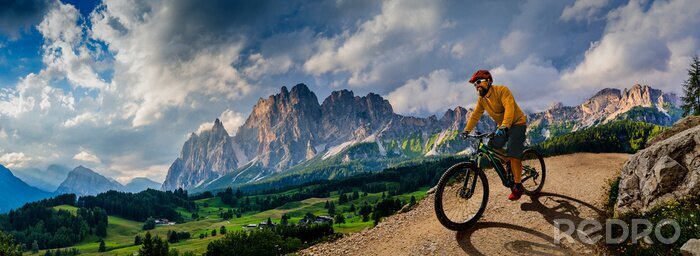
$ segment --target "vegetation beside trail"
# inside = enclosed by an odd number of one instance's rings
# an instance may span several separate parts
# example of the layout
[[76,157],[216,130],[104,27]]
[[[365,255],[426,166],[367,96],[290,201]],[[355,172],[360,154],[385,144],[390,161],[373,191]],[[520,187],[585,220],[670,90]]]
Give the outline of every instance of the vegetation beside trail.
[[[660,241],[655,234],[655,230],[649,235],[650,241],[641,238],[633,243],[631,235],[624,241],[618,244],[605,244],[605,249],[609,255],[680,255],[680,249],[688,240],[700,237],[700,197],[696,196],[689,196],[657,206],[645,212],[627,212],[619,216],[615,216],[614,208],[617,198],[619,187],[620,177],[609,181],[608,198],[605,211],[608,219],[617,219],[631,225],[633,219],[648,220],[654,229],[665,219],[675,220],[679,224],[680,230],[680,235],[678,239],[671,244],[665,244]],[[672,237],[675,231],[671,225],[663,225],[660,230],[663,237],[668,238]],[[613,238],[620,237],[623,231],[621,227],[613,224],[612,235]],[[643,229],[638,232],[642,233]]]
[[550,156],[580,152],[603,153],[634,153],[642,148],[649,139],[669,128],[648,123],[625,120],[620,120],[594,127],[550,138],[540,143],[532,146],[546,156]]

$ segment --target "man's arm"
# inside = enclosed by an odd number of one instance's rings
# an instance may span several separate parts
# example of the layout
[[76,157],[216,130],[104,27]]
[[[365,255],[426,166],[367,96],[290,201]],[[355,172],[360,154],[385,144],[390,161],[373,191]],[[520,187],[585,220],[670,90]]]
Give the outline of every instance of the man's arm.
[[515,105],[515,101],[513,96],[511,92],[508,87],[504,87],[504,90],[502,95],[501,98],[502,103],[505,109],[504,117],[502,122],[499,127],[503,127],[510,128],[512,124],[514,116]]
[[466,133],[470,133],[475,127],[477,123],[482,115],[484,111],[484,109],[482,105],[480,100],[477,100],[477,103],[474,112],[471,114],[466,126],[465,127],[463,131]]

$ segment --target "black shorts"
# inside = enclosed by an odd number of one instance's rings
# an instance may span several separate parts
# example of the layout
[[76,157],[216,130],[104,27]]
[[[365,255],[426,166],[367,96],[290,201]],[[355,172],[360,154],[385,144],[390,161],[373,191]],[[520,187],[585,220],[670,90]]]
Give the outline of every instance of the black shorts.
[[492,148],[497,149],[503,148],[507,144],[506,152],[508,156],[521,159],[525,148],[524,144],[526,137],[526,125],[513,125],[507,132],[507,136],[497,136],[490,140],[487,145]]

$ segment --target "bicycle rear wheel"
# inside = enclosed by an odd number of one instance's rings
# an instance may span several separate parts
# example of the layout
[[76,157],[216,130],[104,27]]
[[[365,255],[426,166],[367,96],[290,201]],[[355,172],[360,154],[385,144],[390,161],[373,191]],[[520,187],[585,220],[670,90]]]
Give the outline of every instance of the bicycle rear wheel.
[[522,184],[525,189],[525,194],[530,195],[535,195],[541,191],[545,182],[546,174],[546,170],[545,163],[540,153],[534,149],[529,148],[524,151],[522,159],[522,164],[523,168],[522,173]]
[[489,191],[487,178],[483,171],[479,169],[471,162],[465,162],[456,164],[448,169],[443,175],[437,185],[435,196],[435,207],[436,215],[441,224],[447,228],[455,231],[466,230],[476,223],[483,214],[487,205]]

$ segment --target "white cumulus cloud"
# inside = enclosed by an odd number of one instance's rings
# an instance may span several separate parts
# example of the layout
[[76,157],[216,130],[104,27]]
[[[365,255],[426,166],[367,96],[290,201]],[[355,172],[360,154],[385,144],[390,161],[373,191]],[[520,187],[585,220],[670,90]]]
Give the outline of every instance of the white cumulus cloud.
[[63,123],[63,126],[67,128],[73,127],[82,123],[87,122],[96,122],[98,117],[98,116],[90,112],[86,112],[67,120]]
[[73,159],[80,161],[93,163],[98,164],[102,163],[101,162],[99,158],[93,154],[83,150],[84,151],[81,151],[74,156],[73,155]]
[[472,86],[466,80],[450,81],[451,73],[446,70],[436,70],[427,76],[407,81],[407,83],[391,92],[386,96],[396,112],[403,114],[419,114],[443,112],[450,108],[458,106],[466,106],[475,103],[476,93]]
[[113,84],[117,87],[118,93],[125,102],[123,111],[125,116],[133,118],[132,125],[136,127],[150,124],[163,117],[165,111],[174,107],[185,107],[195,100],[205,101],[216,100],[236,100],[252,91],[252,87],[233,64],[239,62],[241,52],[245,38],[235,35],[220,35],[209,33],[205,30],[199,31],[179,30],[178,24],[185,21],[174,12],[160,11],[170,8],[172,3],[159,1],[137,2],[112,1],[106,0],[103,8],[91,15],[92,29],[92,37],[107,44],[115,59]]
[[0,156],[0,163],[8,168],[17,168],[26,167],[28,163],[32,160],[31,157],[27,156],[22,152],[14,152],[10,153],[4,154]]
[[[234,136],[239,128],[245,121],[245,116],[241,113],[228,109],[227,108],[218,118],[222,123],[225,129],[230,136]],[[201,132],[211,130],[214,124],[213,122],[206,122],[201,124],[198,128],[196,132],[197,134],[201,134]]]
[[631,1],[626,5],[610,12],[608,16],[608,22],[605,33],[601,39],[592,44],[586,52],[583,61],[574,68],[563,73],[560,83],[572,88],[628,87],[636,83],[648,84],[654,87],[668,91],[679,91],[680,84],[686,79],[685,74],[689,64],[691,56],[698,53],[698,39],[700,39],[700,30],[696,29],[700,24],[700,6],[694,1],[659,1],[652,3],[649,9],[645,10],[638,1]]
[[561,19],[565,21],[574,20],[578,21],[585,20],[591,20],[600,10],[602,8],[609,3],[609,0],[576,0],[573,5],[567,7],[563,10],[561,15]]
[[378,82],[383,78],[382,72],[389,65],[399,65],[409,59],[412,53],[431,51],[434,47],[434,43],[431,38],[441,27],[441,1],[384,1],[381,14],[377,15],[370,20],[363,22],[355,32],[346,30],[341,34],[331,37],[322,37],[318,39],[319,51],[304,63],[304,70],[312,74],[318,75],[330,72],[334,73],[344,71],[352,73],[347,84],[355,86]]

